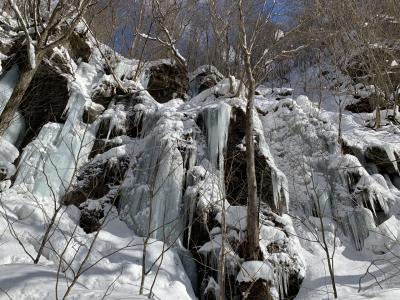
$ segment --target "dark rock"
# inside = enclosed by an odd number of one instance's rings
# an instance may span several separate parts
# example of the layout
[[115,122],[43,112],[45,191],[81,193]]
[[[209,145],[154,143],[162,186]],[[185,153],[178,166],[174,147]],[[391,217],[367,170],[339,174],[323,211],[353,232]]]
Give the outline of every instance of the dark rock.
[[49,122],[64,122],[63,114],[69,99],[68,80],[58,72],[51,65],[44,61],[39,67],[26,93],[25,93],[23,101],[20,107],[21,112],[27,123],[28,130],[26,134],[25,139],[22,146],[26,145],[34,136],[36,136],[43,125]]
[[75,61],[79,60],[80,58],[85,62],[89,62],[90,57],[92,51],[90,45],[88,44],[86,35],[82,33],[74,32],[73,31],[66,46],[67,50],[68,49],[71,56]]
[[193,96],[196,95],[201,92],[214,86],[225,77],[213,66],[202,66],[197,69],[192,75],[191,73],[190,85],[190,89],[193,93],[192,97]]
[[103,206],[100,208],[91,210],[86,207],[82,208],[81,211],[81,215],[79,223],[80,227],[88,234],[96,231],[101,227],[102,223],[101,221],[104,216],[104,210]]
[[345,109],[351,112],[356,113],[372,113],[374,110],[374,105],[370,98],[366,97],[367,98],[359,98],[359,101],[357,102],[346,106]]
[[[245,150],[237,147],[242,143],[245,133],[245,113],[242,109],[234,107],[232,113],[231,123],[230,121],[226,153],[225,156],[225,189],[227,192],[227,199],[231,205],[247,205],[247,184],[246,159]],[[278,207],[275,206],[272,181],[272,172],[268,158],[262,154],[258,147],[258,143],[256,140],[256,151],[255,155],[256,175],[258,189],[258,193],[261,202],[269,205],[273,211],[279,214],[283,212],[285,208],[283,204],[285,203],[284,199],[279,201]]]
[[258,281],[252,282],[241,282],[239,285],[240,290],[243,298],[245,299],[258,300],[273,300],[274,298],[271,293],[270,286],[270,284],[260,279],[256,280]]
[[180,98],[184,99],[188,90],[189,86],[189,81],[187,71],[175,64],[165,63],[161,63],[154,66],[150,67],[149,72],[149,81],[147,85],[147,89],[151,96],[160,103],[164,103],[174,98]]
[[107,195],[110,191],[111,187],[120,185],[125,177],[125,173],[129,164],[129,157],[119,157],[116,162],[112,160],[104,162],[92,163],[87,165],[80,170],[77,177],[78,182],[76,186],[73,190],[66,194],[64,202],[67,205],[73,204],[79,207],[84,202],[88,199],[98,199]]
[[[383,147],[373,146],[371,146],[366,149],[365,154],[366,162],[375,164],[381,174],[395,175],[399,174],[398,173],[395,168],[393,163],[389,157],[387,153]],[[395,156],[398,161],[400,158],[395,152]]]

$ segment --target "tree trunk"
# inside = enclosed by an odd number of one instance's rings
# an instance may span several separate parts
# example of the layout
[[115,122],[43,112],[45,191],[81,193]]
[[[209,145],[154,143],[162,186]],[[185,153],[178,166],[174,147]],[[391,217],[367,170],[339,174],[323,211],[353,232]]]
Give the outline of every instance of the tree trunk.
[[375,129],[379,129],[381,126],[381,122],[380,107],[379,103],[376,104],[375,115]]
[[254,152],[255,150],[253,133],[254,135],[254,123],[253,119],[254,111],[255,83],[251,68],[250,56],[245,57],[245,65],[248,82],[248,97],[246,111],[246,165],[248,196],[247,221],[247,242],[248,258],[252,260],[259,260],[259,231],[258,208],[257,186],[255,168],[255,156]]
[[341,152],[343,148],[342,128],[342,119],[343,113],[342,104],[340,100],[339,105],[339,112],[338,129],[338,142],[340,149]]
[[12,94],[3,111],[0,117],[0,137],[4,134],[12,121],[15,114],[17,110],[20,106],[23,100],[23,98],[36,72],[37,68],[33,69],[24,68],[21,73]]

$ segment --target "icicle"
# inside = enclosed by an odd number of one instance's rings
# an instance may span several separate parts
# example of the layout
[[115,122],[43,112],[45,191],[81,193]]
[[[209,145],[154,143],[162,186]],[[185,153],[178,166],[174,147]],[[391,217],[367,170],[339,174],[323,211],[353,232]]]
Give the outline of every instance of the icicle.
[[106,142],[108,141],[111,133],[114,129],[122,131],[123,133],[127,132],[125,127],[126,123],[126,118],[127,116],[123,105],[119,104],[118,104],[116,105],[115,105],[111,108],[106,110],[103,115],[103,118],[109,119],[109,125],[108,132],[106,138]]
[[356,208],[355,210],[348,213],[348,220],[349,228],[354,240],[355,244],[357,250],[361,250],[364,244],[364,240],[368,237],[370,230],[375,229],[375,222],[371,211],[365,208]]
[[[273,189],[273,194],[274,206],[277,208],[281,208],[284,213],[289,207],[289,202],[288,185],[286,176],[278,169],[276,167],[272,167],[271,169],[271,173]],[[281,203],[283,199],[284,203]]]
[[27,151],[24,151],[20,173],[17,177],[16,183],[25,183],[24,179],[27,175],[30,183],[28,190],[35,194],[36,196],[49,197],[57,201],[70,187],[74,175],[77,169],[86,161],[94,142],[99,122],[95,122],[89,125],[82,122],[82,117],[86,104],[90,99],[90,93],[92,88],[92,84],[96,77],[97,73],[95,67],[85,63],[82,63],[76,72],[75,81],[69,83],[70,92],[70,97],[64,114],[68,115],[65,124],[57,124],[51,123],[43,127],[39,137],[27,147]]
[[399,175],[400,175],[399,169],[397,161],[395,154],[395,150],[394,150],[392,145],[390,144],[384,144],[384,146],[383,147],[388,157],[390,162],[392,163],[394,168]]
[[219,170],[223,170],[223,154],[227,143],[229,126],[231,113],[231,106],[221,101],[218,106],[212,106],[204,110],[203,115],[204,113],[205,124],[208,142],[208,157],[213,166],[219,168]]
[[197,195],[197,189],[191,186],[191,187],[187,188],[185,194],[184,198],[185,200],[185,210],[184,214],[185,214],[187,218],[187,222],[184,223],[188,225],[187,243],[188,247],[190,244],[191,236],[193,219],[195,212],[196,201]]
[[[125,210],[126,218],[135,228],[139,234],[146,235],[149,233],[153,237],[167,242],[168,243],[173,243],[183,230],[181,211],[181,203],[184,177],[182,156],[173,140],[161,137],[157,134],[149,137],[144,149],[149,149],[143,153],[141,159],[136,166],[131,178],[124,179],[130,184],[122,184],[126,187],[122,190],[121,201],[121,207]],[[142,185],[147,185],[148,192],[143,193],[141,189]],[[152,207],[152,213],[149,226],[149,214],[150,204]]]

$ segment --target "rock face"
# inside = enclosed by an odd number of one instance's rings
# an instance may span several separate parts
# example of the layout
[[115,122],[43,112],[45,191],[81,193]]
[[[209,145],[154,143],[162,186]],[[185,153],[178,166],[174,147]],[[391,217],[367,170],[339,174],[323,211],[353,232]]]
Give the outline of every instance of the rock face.
[[187,72],[177,65],[177,64],[165,62],[161,62],[150,67],[148,71],[149,73],[149,78],[147,86],[147,89],[151,96],[155,99],[160,103],[164,103],[174,98],[184,98],[188,90],[189,86],[189,81],[188,77]]
[[[49,53],[41,63],[38,68],[25,94],[21,105],[19,109],[27,124],[29,124],[28,129],[24,134],[25,138],[21,145],[24,146],[36,136],[43,125],[49,122],[57,122],[61,123],[65,121],[63,114],[67,105],[69,98],[69,92],[68,85],[74,70],[73,70],[75,63],[69,60],[69,53],[62,48]],[[17,64],[21,70],[27,65],[26,56],[26,48],[23,44],[23,40],[19,39],[13,39],[12,47],[8,50],[10,55],[3,65],[4,69],[8,69]]]
[[64,122],[63,114],[69,99],[68,83],[68,79],[55,70],[49,63],[43,62],[39,67],[24,97],[23,103],[21,107],[21,111],[27,122],[30,126],[28,132],[26,133],[25,144],[32,139],[32,137],[36,136],[43,125],[49,122]]
[[[234,108],[232,114],[231,123],[230,121],[225,161],[225,189],[227,193],[226,197],[229,202],[235,205],[247,205],[247,182],[246,167],[245,146],[243,143],[245,140],[245,112],[240,108]],[[287,208],[285,203],[284,193],[279,192],[280,199],[276,202],[274,198],[273,183],[273,172],[268,158],[263,152],[261,148],[261,141],[256,139],[256,156],[255,154],[257,187],[259,191],[260,201],[268,205],[274,211],[279,214],[285,212]]]

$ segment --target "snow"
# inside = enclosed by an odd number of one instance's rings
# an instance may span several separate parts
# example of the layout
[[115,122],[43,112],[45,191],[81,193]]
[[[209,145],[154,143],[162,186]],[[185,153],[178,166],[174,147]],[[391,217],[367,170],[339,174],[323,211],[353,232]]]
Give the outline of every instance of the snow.
[[[230,206],[226,208],[225,217],[226,226],[229,228],[233,228],[241,231],[245,231],[247,227],[247,208],[243,206]],[[221,225],[222,221],[222,212],[219,212],[216,217],[216,219]]]
[[[287,177],[289,194],[291,198],[290,214],[301,219],[304,215],[320,237],[321,229],[320,220],[313,208],[316,198],[320,205],[329,209],[323,209],[322,220],[331,254],[335,241],[336,249],[334,258],[335,276],[339,299],[395,299],[398,292],[394,287],[399,285],[399,276],[386,276],[390,273],[396,275],[398,263],[393,253],[398,249],[396,242],[398,232],[399,190],[393,184],[397,175],[389,176],[380,174],[375,161],[367,164],[364,153],[371,147],[379,148],[393,165],[393,170],[398,173],[397,159],[399,142],[398,129],[389,122],[386,117],[391,111],[381,111],[383,128],[375,130],[365,126],[373,122],[375,115],[367,113],[354,114],[344,110],[341,129],[345,143],[351,147],[352,155],[343,153],[337,146],[338,120],[338,97],[343,101],[343,107],[354,102],[353,93],[364,98],[370,96],[373,91],[370,87],[362,85],[351,86],[351,81],[329,67],[329,63],[324,63],[321,69],[326,70],[328,79],[322,81],[322,86],[318,86],[318,69],[314,66],[308,68],[306,81],[298,73],[296,67],[288,77],[290,81],[287,87],[293,88],[293,94],[283,99],[272,92],[274,86],[264,86],[256,98],[257,109],[263,112],[262,121],[265,135],[269,148],[277,166]],[[331,299],[333,295],[325,254],[318,244],[311,242],[315,237],[309,231],[310,227],[305,228],[301,221],[296,220],[295,235],[299,237],[301,252],[307,266],[304,280],[296,299]],[[276,234],[274,229],[261,227],[260,235],[265,232],[263,240],[273,239]],[[328,88],[336,82],[341,82],[341,95],[336,95]],[[371,261],[376,261],[371,270],[371,275],[364,276]],[[321,109],[318,110],[319,94],[320,89],[322,94]],[[373,275],[383,288],[382,293]],[[357,294],[361,277],[361,292]]]
[[17,158],[19,156],[19,152],[17,148],[16,148],[9,142],[3,138],[0,138],[0,175],[6,179],[8,179],[15,174],[16,170],[15,165],[14,167],[13,163]]
[[236,280],[239,282],[254,282],[261,279],[267,282],[274,282],[274,269],[270,263],[266,261],[247,261],[242,263],[239,274],[237,276]]

